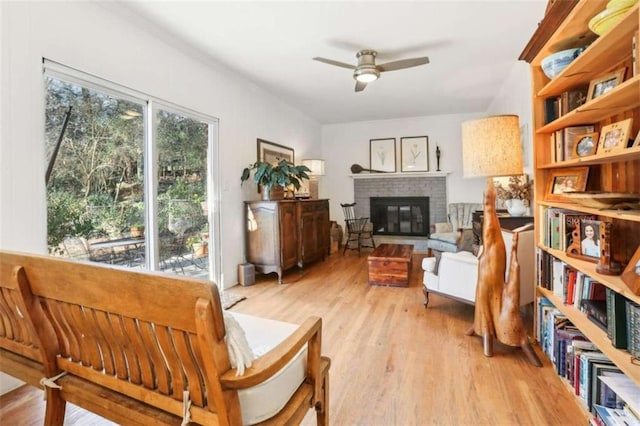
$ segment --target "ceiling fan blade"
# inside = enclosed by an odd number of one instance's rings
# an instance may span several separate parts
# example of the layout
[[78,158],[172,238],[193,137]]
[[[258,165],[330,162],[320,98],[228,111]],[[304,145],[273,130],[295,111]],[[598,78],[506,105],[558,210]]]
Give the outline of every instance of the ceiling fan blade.
[[366,82],[356,81],[355,92],[359,92],[363,91],[366,88],[367,84]]
[[413,58],[407,59],[391,62],[377,66],[377,69],[381,72],[398,70],[417,66],[427,64],[429,63],[429,57],[421,57],[419,58]]
[[349,64],[329,59],[318,57],[314,57],[313,60],[314,60],[328,64],[345,68],[352,69],[352,70],[356,68],[354,65]]

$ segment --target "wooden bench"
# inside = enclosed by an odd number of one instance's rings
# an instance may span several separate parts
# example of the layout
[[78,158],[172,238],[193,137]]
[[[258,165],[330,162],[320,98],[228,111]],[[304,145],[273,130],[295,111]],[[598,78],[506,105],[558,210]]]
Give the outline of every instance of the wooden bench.
[[[315,408],[317,424],[326,424],[328,416],[328,372],[330,360],[321,356],[321,318],[310,317],[280,344],[259,358],[239,377],[231,367],[226,343],[223,314],[216,285],[200,280],[136,271],[102,265],[76,262],[50,257],[0,251],[0,266],[3,296],[11,289],[12,294],[2,311],[4,321],[6,312],[18,310],[24,314],[21,328],[35,330],[39,342],[31,344],[31,354],[37,359],[37,347],[44,365],[43,372],[48,378],[65,373],[54,381],[60,388],[46,386],[47,400],[46,425],[62,424],[66,402],[70,402],[118,423],[135,424],[181,424],[185,419],[197,424],[218,425],[238,425],[243,423],[238,392],[266,381],[279,371],[307,345],[305,378],[283,409],[264,424],[295,424],[302,420],[310,408]],[[8,374],[19,376],[22,368],[12,363],[6,365],[7,352],[2,352],[2,364]]]
[[368,277],[370,285],[378,285],[408,287],[412,265],[413,245],[409,244],[380,244],[368,257]]

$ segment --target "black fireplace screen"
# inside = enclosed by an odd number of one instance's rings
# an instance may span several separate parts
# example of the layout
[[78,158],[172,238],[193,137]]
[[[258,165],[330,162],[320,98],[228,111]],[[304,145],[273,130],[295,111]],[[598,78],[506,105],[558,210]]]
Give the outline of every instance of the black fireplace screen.
[[429,236],[429,197],[371,197],[370,204],[371,220],[373,224],[373,233],[379,235],[420,236]]

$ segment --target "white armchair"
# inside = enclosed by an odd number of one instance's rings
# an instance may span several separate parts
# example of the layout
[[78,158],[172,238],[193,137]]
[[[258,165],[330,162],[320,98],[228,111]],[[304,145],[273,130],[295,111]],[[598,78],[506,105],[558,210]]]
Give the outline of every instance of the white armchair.
[[[425,308],[429,303],[429,292],[440,294],[471,304],[475,304],[476,289],[478,270],[478,258],[470,252],[461,251],[456,253],[442,252],[439,262],[435,257],[427,257],[422,260],[422,267],[424,271],[423,282],[423,291],[425,295]],[[517,255],[520,266],[520,306],[533,302],[534,298],[535,254],[534,235],[533,224],[514,229],[513,231],[503,229],[502,233],[505,244],[507,259],[506,273],[508,278],[510,258],[514,233],[519,232]]]
[[430,254],[434,251],[445,252],[472,251],[473,235],[472,225],[473,221],[473,211],[482,210],[483,206],[479,203],[462,202],[460,203],[450,203],[448,207],[448,222],[444,223],[435,223],[431,225],[431,232],[426,244]]

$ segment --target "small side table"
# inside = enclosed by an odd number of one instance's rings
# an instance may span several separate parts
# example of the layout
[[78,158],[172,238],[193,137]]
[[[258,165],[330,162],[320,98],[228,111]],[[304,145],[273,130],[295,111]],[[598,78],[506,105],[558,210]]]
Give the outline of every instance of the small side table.
[[[506,210],[498,210],[497,214],[502,229],[512,230],[532,222],[534,221],[534,216],[512,216],[507,213]],[[472,213],[472,223],[474,238],[474,245],[478,246],[482,245],[482,228],[484,212],[485,211],[479,210]]]

